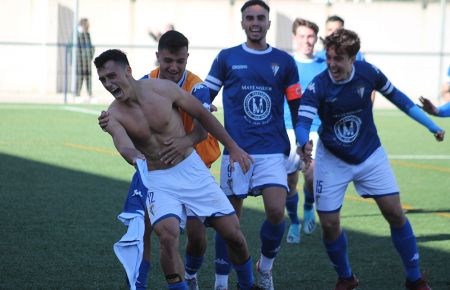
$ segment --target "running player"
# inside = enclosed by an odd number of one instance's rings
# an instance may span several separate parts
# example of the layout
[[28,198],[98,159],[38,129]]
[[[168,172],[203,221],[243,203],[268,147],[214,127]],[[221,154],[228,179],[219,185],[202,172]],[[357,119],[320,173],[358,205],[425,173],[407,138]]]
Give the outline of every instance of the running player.
[[339,29],[324,40],[327,56],[327,70],[317,75],[308,86],[301,100],[299,111],[299,122],[296,128],[296,135],[299,142],[299,149],[307,166],[311,159],[312,144],[308,140],[309,129],[314,118],[318,114],[322,122],[316,155],[316,162],[314,172],[314,188],[316,205],[322,229],[324,244],[329,257],[339,277],[335,289],[355,289],[359,284],[350,266],[347,253],[347,238],[340,225],[340,211],[348,184],[353,181],[357,191],[362,197],[374,199],[383,215],[390,225],[391,238],[403,262],[406,278],[405,288],[425,290],[431,289],[419,270],[419,257],[415,238],[412,228],[401,207],[398,187],[386,153],[381,145],[373,119],[371,92],[377,90],[404,112],[431,131],[439,142],[444,139],[444,132],[405,95],[393,85],[379,69],[368,63],[354,60],[360,46],[360,40],[356,33],[345,29]]
[[[189,55],[188,50],[189,43],[187,38],[179,32],[174,30],[169,30],[160,37],[156,54],[157,61],[161,65],[140,79],[157,78],[170,80],[178,84],[178,86],[196,97],[206,108],[210,109],[211,105],[209,91],[200,78],[186,69],[187,61]],[[190,146],[194,146],[197,152],[209,169],[213,162],[217,160],[220,155],[220,149],[216,139],[208,134],[207,140],[203,141],[207,133],[200,124],[194,120],[187,113],[180,110],[185,129],[188,134],[180,138],[173,139],[162,153],[161,159],[168,163],[180,158],[180,153]],[[202,264],[207,242],[205,235],[205,227],[198,218],[188,217],[186,225],[188,239],[187,240],[185,260],[185,278],[188,284],[189,290],[194,290],[198,289],[196,273]],[[151,232],[151,227],[150,222],[146,218],[146,227],[144,237],[144,258],[141,265],[138,279],[136,285],[138,290],[147,289],[147,274],[151,266],[151,242],[150,238]],[[107,113],[103,111],[99,118],[99,123],[102,128],[106,128],[108,121]]]
[[[290,55],[267,44],[266,35],[270,26],[269,13],[270,8],[263,0],[251,0],[244,3],[241,9],[242,15],[241,25],[247,36],[246,42],[237,46],[222,50],[215,59],[205,82],[210,90],[213,99],[223,86],[223,102],[225,127],[227,131],[243,149],[250,153],[255,161],[246,175],[238,170],[230,171],[232,164],[228,150],[224,150],[222,160],[220,176],[221,186],[229,198],[239,217],[242,211],[243,199],[250,195],[263,195],[266,218],[260,230],[261,246],[261,255],[257,265],[260,286],[264,289],[273,289],[272,267],[282,241],[285,229],[284,209],[287,191],[287,175],[284,162],[290,150],[290,146],[284,123],[283,104],[286,95],[294,119],[295,119],[301,92],[295,61]],[[215,289],[228,289],[228,277],[230,266],[223,240],[216,233],[216,274]]]
[[[319,27],[313,22],[303,19],[297,18],[293,23],[292,30],[296,47],[294,55],[300,78],[300,84],[303,91],[312,79],[318,74],[327,68],[325,60],[314,57],[314,47],[317,42]],[[287,236],[287,243],[300,243],[300,231],[301,227],[297,212],[298,203],[299,199],[297,191],[298,175],[298,170],[301,166],[301,162],[296,150],[296,143],[294,129],[292,125],[290,113],[285,101],[285,122],[291,144],[291,151],[288,160],[287,167],[289,192],[287,196],[286,207],[287,212],[290,219],[290,224]],[[303,230],[305,234],[310,234],[314,231],[316,227],[314,207],[313,182],[313,160],[308,168],[303,170],[304,180],[305,182],[303,187],[304,201]],[[310,130],[309,137],[316,145],[318,137],[317,131],[320,125],[320,118],[316,116]]]
[[237,162],[244,172],[249,171],[252,160],[250,156],[238,146],[217,120],[192,96],[171,81],[155,79],[135,80],[125,54],[118,50],[107,50],[94,60],[99,78],[105,89],[111,93],[115,99],[108,108],[109,120],[106,130],[112,137],[116,148],[128,163],[134,165],[140,160],[145,160],[148,169],[141,177],[148,190],[147,203],[148,214],[153,228],[159,239],[160,245],[160,263],[170,289],[188,289],[184,276],[184,268],[178,253],[179,227],[185,213],[190,211],[199,218],[207,220],[227,242],[230,257],[238,275],[238,286],[242,289],[253,289],[252,262],[245,239],[240,229],[237,217],[231,205],[192,146],[181,152],[182,160],[176,159],[169,163],[161,159],[161,154],[171,141],[186,134],[178,109],[181,108],[199,121],[201,125],[219,139],[230,152],[230,159]]

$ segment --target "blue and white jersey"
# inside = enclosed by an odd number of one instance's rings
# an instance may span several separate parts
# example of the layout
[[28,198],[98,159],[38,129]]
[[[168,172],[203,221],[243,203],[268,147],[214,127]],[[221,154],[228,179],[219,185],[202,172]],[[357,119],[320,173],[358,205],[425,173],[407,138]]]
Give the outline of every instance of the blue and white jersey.
[[[303,59],[299,58],[294,55],[294,57],[297,67],[300,80],[300,85],[302,89],[302,93],[304,92],[308,85],[313,79],[317,75],[326,69],[327,69],[326,61],[322,59],[315,58],[311,59]],[[284,114],[286,129],[293,129],[293,127],[291,115],[287,101],[284,101]],[[320,126],[321,122],[317,115],[313,122],[310,131],[316,132]]]
[[[350,78],[340,82],[333,81],[327,70],[319,74],[308,86],[300,102],[299,113],[299,126],[307,128],[317,112],[322,122],[322,127],[319,133],[320,138],[326,148],[339,158],[349,163],[358,164],[366,160],[381,144],[373,119],[371,95],[373,90],[377,90],[391,101],[397,95],[404,95],[397,90],[380,70],[367,62],[355,61]],[[415,104],[405,96],[394,104],[406,111]],[[301,145],[306,141],[302,140]]]
[[[225,129],[240,147],[250,154],[269,154],[282,153],[289,155],[290,145],[284,122],[284,109],[283,104],[285,96],[289,100],[299,99],[301,94],[297,69],[294,59],[287,53],[269,46],[266,50],[260,51],[248,48],[245,43],[238,46],[222,50],[215,59],[208,75],[205,80],[205,84],[209,87],[212,101],[223,86],[223,101]],[[224,154],[228,153],[225,148]]]

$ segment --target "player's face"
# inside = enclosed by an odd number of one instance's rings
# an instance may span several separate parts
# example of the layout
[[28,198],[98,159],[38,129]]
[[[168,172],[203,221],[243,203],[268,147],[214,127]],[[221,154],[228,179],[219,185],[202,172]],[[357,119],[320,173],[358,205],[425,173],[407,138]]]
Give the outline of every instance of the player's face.
[[297,52],[300,56],[308,57],[312,57],[313,53],[314,47],[317,41],[317,36],[314,31],[314,30],[308,27],[304,26],[298,26],[296,30],[296,32],[294,38],[296,44]]
[[108,60],[102,67],[97,69],[99,79],[104,87],[108,91],[119,101],[124,101],[129,98],[126,93],[127,89],[129,86],[129,76],[131,76],[131,68],[128,66],[124,66],[119,64],[112,60]]
[[342,81],[348,79],[350,76],[353,68],[353,64],[355,60],[355,57],[351,57],[346,53],[337,53],[333,47],[327,49],[326,56],[327,60],[327,64],[328,70],[332,77],[336,81]]
[[339,21],[331,21],[326,23],[325,32],[326,32],[326,36],[328,36],[330,35],[335,31],[342,28],[343,26],[341,22]]
[[160,67],[160,71],[159,78],[164,79],[170,80],[177,83],[181,78],[186,68],[188,56],[189,56],[187,47],[184,47],[175,52],[171,52],[167,49],[163,49],[157,52],[156,54]]
[[248,42],[258,44],[265,44],[267,31],[270,27],[269,15],[267,10],[262,7],[258,5],[253,5],[248,7],[243,11],[241,25],[246,34]]

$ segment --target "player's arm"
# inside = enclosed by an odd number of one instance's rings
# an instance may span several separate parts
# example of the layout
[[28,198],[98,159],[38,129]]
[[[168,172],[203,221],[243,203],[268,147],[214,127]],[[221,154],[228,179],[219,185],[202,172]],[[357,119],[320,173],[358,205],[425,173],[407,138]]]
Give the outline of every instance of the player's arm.
[[450,115],[450,102],[439,107],[437,107],[428,99],[420,96],[419,101],[420,101],[422,106],[421,107],[424,111],[431,115],[437,116],[440,117],[449,117]]
[[375,88],[397,107],[419,123],[426,127],[429,131],[433,133],[437,141],[443,141],[445,133],[446,132],[437,125],[408,97],[402,92],[395,87],[379,69],[372,65],[374,75],[373,76],[375,80]]
[[[164,142],[166,146],[164,148],[160,153],[161,157],[161,161],[165,162],[167,164],[171,163],[175,163],[183,159],[186,148],[191,147],[201,142],[207,138],[208,133],[194,117],[193,122],[193,127],[191,131],[184,136],[171,138]],[[203,106],[209,110],[210,108],[210,101],[209,90],[203,83],[199,83],[192,88],[192,93],[199,101],[203,103]]]
[[298,120],[298,111],[300,102],[301,94],[301,88],[300,84],[294,84],[286,89],[285,94],[288,104],[291,116],[293,127],[295,128],[296,125]]
[[390,84],[392,87],[391,92],[387,94],[384,94],[389,100],[401,110],[403,111],[413,119],[427,128],[431,132],[433,133],[437,141],[443,141],[445,133],[445,131],[436,124],[435,124],[433,120],[426,115],[419,107],[412,102],[412,100],[399,90],[394,87]]
[[207,138],[208,134],[206,130],[201,126],[195,118],[193,121],[194,125],[193,130],[187,134],[181,137],[173,137],[169,139],[164,141],[165,147],[159,152],[161,161],[167,164],[176,163],[183,159],[186,148],[191,147],[199,143]]
[[125,129],[114,117],[110,115],[108,124],[105,128],[105,131],[109,133],[112,136],[113,142],[116,148],[121,155],[129,164],[134,165],[137,159],[145,159],[145,156],[139,151],[135,147],[133,143],[127,133]]
[[447,103],[439,107],[438,108],[438,115],[436,116],[443,117],[450,117],[450,102]]
[[217,119],[205,108],[202,105],[194,96],[176,87],[171,86],[170,95],[173,96],[174,103],[193,117],[197,119],[204,128],[227,148],[230,154],[231,165],[235,161],[239,163],[244,172],[248,171],[253,160],[246,152],[242,150],[226,131]]

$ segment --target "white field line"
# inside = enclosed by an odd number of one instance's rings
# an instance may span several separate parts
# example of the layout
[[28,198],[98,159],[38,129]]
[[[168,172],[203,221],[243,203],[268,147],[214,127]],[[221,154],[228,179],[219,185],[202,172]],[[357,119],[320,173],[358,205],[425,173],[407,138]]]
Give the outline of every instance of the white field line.
[[396,160],[450,160],[450,155],[388,155],[389,159]]
[[65,110],[77,112],[89,114],[99,116],[101,112],[97,110],[88,109],[79,107],[65,106],[62,108]]

